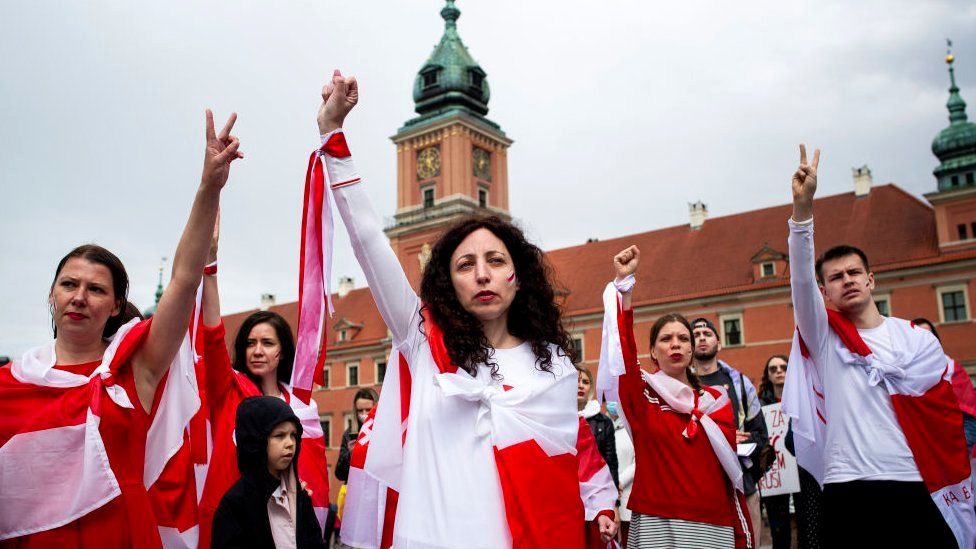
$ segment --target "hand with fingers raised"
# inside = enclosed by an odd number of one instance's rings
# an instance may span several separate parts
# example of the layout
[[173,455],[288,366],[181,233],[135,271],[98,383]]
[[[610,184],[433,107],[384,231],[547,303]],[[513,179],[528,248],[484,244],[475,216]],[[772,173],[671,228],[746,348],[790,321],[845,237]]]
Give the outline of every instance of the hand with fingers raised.
[[230,164],[235,160],[244,156],[239,150],[240,142],[238,138],[230,134],[237,119],[236,113],[232,113],[220,133],[216,135],[212,111],[207,108],[206,115],[206,141],[204,167],[201,184],[205,186],[212,186],[218,189],[222,188],[228,179]]
[[792,217],[795,222],[805,221],[813,217],[813,201],[817,185],[817,172],[820,156],[820,149],[815,149],[812,162],[808,164],[805,144],[799,144],[800,163],[792,178],[793,204],[793,213]]
[[621,281],[630,275],[635,273],[639,264],[640,254],[640,250],[636,245],[632,245],[615,255],[613,259],[613,263],[617,282]]
[[323,101],[318,111],[317,120],[320,132],[323,136],[334,130],[342,127],[345,118],[357,103],[359,98],[357,80],[352,76],[344,77],[337,68],[333,74],[330,81],[323,86],[321,94]]

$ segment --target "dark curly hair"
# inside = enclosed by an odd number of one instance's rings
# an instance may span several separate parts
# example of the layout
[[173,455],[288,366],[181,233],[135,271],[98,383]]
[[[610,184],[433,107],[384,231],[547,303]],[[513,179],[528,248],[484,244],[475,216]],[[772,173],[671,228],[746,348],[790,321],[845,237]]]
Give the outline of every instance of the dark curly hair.
[[478,229],[487,229],[504,243],[511,258],[519,280],[519,288],[509,309],[507,319],[509,333],[530,343],[536,358],[536,364],[541,371],[551,372],[553,359],[549,344],[555,344],[560,350],[560,354],[575,362],[575,352],[569,335],[561,323],[561,308],[557,302],[553,270],[541,249],[529,242],[519,228],[495,216],[473,216],[462,220],[446,231],[432,248],[430,258],[423,273],[420,288],[424,311],[441,329],[449,356],[454,364],[476,377],[478,364],[490,365],[492,378],[498,378],[498,365],[492,359],[493,351],[477,318],[463,308],[456,295],[451,276],[450,259],[455,250],[466,237]]
[[295,351],[294,340],[290,326],[282,316],[272,311],[257,311],[246,318],[242,323],[235,337],[233,348],[233,357],[232,368],[245,375],[254,382],[257,387],[261,388],[261,380],[251,372],[247,366],[246,359],[247,341],[253,328],[260,324],[268,324],[274,329],[281,347],[281,352],[276,372],[277,381],[282,384],[290,384],[292,374]]

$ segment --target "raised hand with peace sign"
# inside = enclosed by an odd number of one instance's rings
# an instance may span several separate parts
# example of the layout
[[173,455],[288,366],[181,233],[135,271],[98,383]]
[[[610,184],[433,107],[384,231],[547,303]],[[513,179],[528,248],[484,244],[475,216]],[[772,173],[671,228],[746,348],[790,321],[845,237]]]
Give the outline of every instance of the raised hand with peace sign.
[[237,117],[236,113],[232,113],[220,133],[216,135],[212,111],[207,108],[206,113],[206,138],[205,157],[202,180],[203,185],[211,185],[221,190],[228,178],[230,164],[235,160],[243,157],[243,153],[239,151],[240,143],[238,138],[230,134]]
[[817,185],[817,172],[820,156],[820,150],[816,149],[813,156],[812,163],[808,163],[805,144],[799,144],[800,164],[792,178],[793,204],[793,220],[797,222],[805,221],[813,217],[813,201]]

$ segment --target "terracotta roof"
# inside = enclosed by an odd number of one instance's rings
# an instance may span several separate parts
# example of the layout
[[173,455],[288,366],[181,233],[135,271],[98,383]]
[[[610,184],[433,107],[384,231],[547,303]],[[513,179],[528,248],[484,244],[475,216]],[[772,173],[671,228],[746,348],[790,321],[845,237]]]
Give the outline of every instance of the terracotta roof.
[[[559,282],[569,293],[564,304],[569,316],[602,310],[602,289],[612,276],[611,257],[625,247],[634,243],[641,248],[640,282],[635,288],[635,304],[652,304],[782,286],[788,282],[783,278],[754,282],[752,258],[765,246],[778,250],[787,251],[787,220],[793,211],[790,204],[708,219],[698,231],[682,225],[554,250],[547,252]],[[879,271],[969,258],[973,252],[940,257],[932,208],[893,184],[875,186],[867,196],[855,197],[853,192],[816,199],[816,248],[821,251],[843,242],[862,248],[871,260],[873,270]],[[387,337],[387,331],[367,288],[359,288],[335,300],[336,314],[328,322],[329,329],[342,318],[364,327],[352,340],[340,344],[330,342],[329,349],[340,349],[378,342]],[[297,303],[275,305],[270,309],[283,315],[294,329],[297,325]],[[252,310],[224,317],[229,342],[243,320]]]
[[[565,305],[567,313],[574,314],[601,309],[602,289],[612,276],[611,260],[614,254],[633,243],[641,248],[641,268],[635,292],[635,303],[657,303],[725,293],[785,284],[785,280],[755,283],[751,258],[766,244],[776,250],[787,250],[787,221],[792,212],[792,205],[786,204],[768,208],[708,219],[700,229],[694,230],[688,225],[677,226],[550,251],[548,255],[562,284],[570,291]],[[816,248],[821,251],[843,242],[859,247],[866,252],[875,270],[887,264],[933,258],[939,255],[933,209],[891,183],[875,187],[866,197],[855,197],[853,192],[816,199]]]
[[[335,315],[327,319],[327,328],[329,332],[328,349],[333,350],[360,346],[364,344],[379,342],[387,337],[387,328],[376,308],[368,288],[359,288],[351,291],[340,299],[337,294],[333,294],[333,302],[335,309]],[[253,309],[224,316],[228,347],[232,348],[233,338],[244,319],[259,309]],[[341,343],[335,342],[333,328],[334,324],[343,320],[362,327],[351,340]],[[291,326],[293,332],[297,329],[298,319],[297,301],[273,306],[268,309],[283,316]]]

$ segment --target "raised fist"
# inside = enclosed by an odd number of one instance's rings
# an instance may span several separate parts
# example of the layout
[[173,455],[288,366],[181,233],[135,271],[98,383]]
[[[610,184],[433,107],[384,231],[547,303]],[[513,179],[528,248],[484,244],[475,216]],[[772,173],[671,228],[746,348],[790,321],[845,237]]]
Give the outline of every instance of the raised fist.
[[615,270],[617,280],[621,280],[636,272],[639,263],[640,255],[640,251],[637,246],[632,245],[615,255],[613,259],[613,263]]
[[324,135],[342,126],[345,118],[352,109],[358,102],[358,84],[354,76],[343,77],[337,68],[329,82],[324,85],[321,93],[323,101],[319,109],[317,119],[320,133]]

